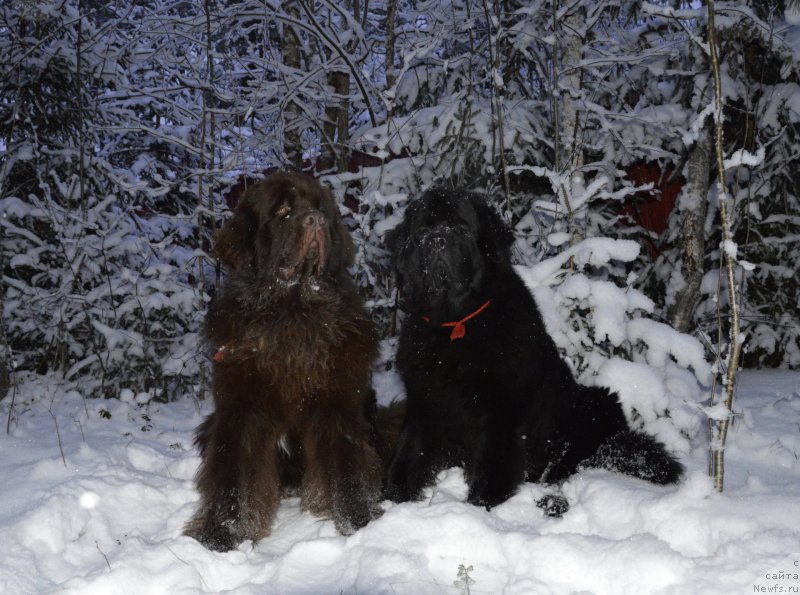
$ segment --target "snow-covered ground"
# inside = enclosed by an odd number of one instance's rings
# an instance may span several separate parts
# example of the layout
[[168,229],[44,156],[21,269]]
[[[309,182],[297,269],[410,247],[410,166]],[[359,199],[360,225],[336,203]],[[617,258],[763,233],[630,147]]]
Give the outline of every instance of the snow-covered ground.
[[[726,492],[718,495],[706,475],[706,449],[700,442],[684,460],[689,473],[678,487],[662,488],[606,472],[594,471],[576,475],[564,487],[572,507],[563,519],[545,518],[533,504],[542,489],[528,484],[509,502],[489,512],[462,502],[466,489],[459,469],[446,471],[424,502],[396,505],[386,502],[384,515],[351,537],[338,536],[331,523],[301,511],[297,498],[284,501],[271,537],[224,554],[211,552],[180,533],[198,498],[191,482],[199,461],[191,445],[192,431],[205,412],[193,402],[140,405],[132,393],[119,400],[83,400],[39,381],[26,383],[17,395],[11,434],[0,434],[0,593],[275,593],[637,593],[709,593],[800,592],[800,465],[800,372],[744,372],[735,404],[740,413],[730,435],[726,461]],[[7,396],[0,408],[5,425],[11,399]]]

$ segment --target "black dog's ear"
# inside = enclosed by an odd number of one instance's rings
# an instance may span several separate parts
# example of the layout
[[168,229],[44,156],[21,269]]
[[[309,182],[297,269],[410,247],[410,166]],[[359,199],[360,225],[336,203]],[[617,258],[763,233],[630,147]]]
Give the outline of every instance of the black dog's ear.
[[401,248],[403,241],[403,234],[401,228],[405,226],[402,220],[397,226],[385,232],[384,237],[384,243],[390,255],[393,265],[395,261],[398,253]]
[[472,205],[480,222],[480,232],[478,241],[488,257],[495,262],[500,263],[511,264],[511,247],[514,241],[514,236],[512,231],[502,219],[495,209],[479,196],[470,193],[469,198]]
[[400,277],[407,267],[407,262],[411,239],[412,220],[417,208],[417,201],[412,201],[405,209],[402,215],[402,219],[398,225],[384,234],[384,242],[390,254],[391,262],[392,266],[396,269]]
[[406,284],[408,269],[409,251],[408,246],[409,244],[410,228],[408,212],[406,212],[401,222],[394,228],[386,232],[384,236],[384,242],[386,247],[390,254],[390,265],[394,273],[394,284],[398,291],[398,304],[401,304],[400,296],[403,296],[407,288]]
[[216,235],[211,253],[225,266],[234,271],[253,261],[255,250],[255,240],[258,219],[246,194],[236,208],[231,219],[225,223]]

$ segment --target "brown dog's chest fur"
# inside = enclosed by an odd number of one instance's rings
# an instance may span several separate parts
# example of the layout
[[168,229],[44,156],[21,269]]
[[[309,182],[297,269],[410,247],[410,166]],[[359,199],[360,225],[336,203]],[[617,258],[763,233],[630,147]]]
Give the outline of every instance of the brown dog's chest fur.
[[[375,339],[372,324],[360,305],[357,296],[348,292],[343,296],[321,287],[316,295],[310,296],[299,289],[272,304],[261,305],[255,300],[237,300],[233,304],[225,295],[212,310],[207,327],[208,342],[217,348],[215,374],[224,376],[226,382],[242,381],[245,377],[277,396],[290,401],[316,400],[324,387],[362,384],[365,372],[358,363],[372,360]],[[358,353],[357,362],[347,360],[349,354]],[[231,310],[239,310],[239,315],[233,318],[229,315]]]

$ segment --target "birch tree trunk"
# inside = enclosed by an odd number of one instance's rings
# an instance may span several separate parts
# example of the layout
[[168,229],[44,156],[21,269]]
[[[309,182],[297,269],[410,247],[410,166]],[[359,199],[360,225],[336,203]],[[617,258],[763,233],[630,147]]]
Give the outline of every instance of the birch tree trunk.
[[556,90],[556,100],[553,106],[553,112],[555,120],[555,170],[562,173],[569,173],[569,177],[558,190],[561,199],[565,205],[571,230],[571,243],[575,244],[582,239],[583,235],[576,224],[571,197],[582,194],[585,188],[585,181],[581,169],[584,164],[581,136],[582,132],[579,113],[575,106],[574,95],[579,94],[582,87],[582,76],[583,38],[578,34],[583,28],[583,16],[579,7],[568,14],[562,24],[558,12],[559,4],[554,2],[553,27],[556,39],[566,40],[562,51],[557,41],[554,51],[554,86]]
[[385,67],[386,88],[389,89],[394,86],[396,79],[396,72],[394,67],[394,63],[396,52],[396,35],[395,26],[397,14],[397,0],[387,0],[386,35],[386,47],[384,69]]
[[575,106],[573,94],[579,93],[582,87],[582,71],[581,63],[583,55],[583,40],[577,33],[582,29],[583,21],[582,15],[577,9],[566,17],[564,25],[561,29],[562,34],[567,32],[559,81],[561,85],[560,94],[561,99],[560,138],[561,151],[560,162],[561,168],[570,167],[575,170],[579,170],[584,164],[581,138],[582,130],[579,113]]
[[[717,33],[715,27],[715,6],[713,0],[708,0],[707,6],[708,16],[708,38],[714,84],[715,153],[717,169],[720,218],[723,240],[720,252],[726,275],[730,315],[728,331],[729,336],[728,357],[724,386],[724,405],[727,412],[726,417],[719,422],[718,431],[711,445],[712,466],[715,488],[722,493],[724,486],[724,456],[726,439],[733,413],[733,401],[742,345],[740,334],[739,304],[735,276],[735,247],[731,231],[732,227],[728,209],[723,152],[723,128],[722,91]],[[722,325],[722,316],[718,324]]]
[[704,225],[707,212],[707,200],[709,185],[709,173],[711,165],[711,144],[710,131],[705,128],[690,151],[686,168],[686,183],[676,206],[676,215],[681,218],[680,229],[680,237],[682,256],[679,273],[682,284],[675,294],[674,302],[668,311],[668,320],[673,327],[683,333],[691,330],[696,306],[699,300],[701,282],[704,274],[703,263],[705,251]]

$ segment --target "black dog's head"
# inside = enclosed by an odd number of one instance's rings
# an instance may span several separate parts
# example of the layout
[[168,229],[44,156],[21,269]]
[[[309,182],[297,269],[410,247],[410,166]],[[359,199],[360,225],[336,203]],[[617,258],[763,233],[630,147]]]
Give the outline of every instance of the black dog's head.
[[475,194],[438,188],[427,191],[421,198],[412,202],[406,210],[403,222],[389,234],[388,241],[399,276],[398,281],[409,309],[427,315],[435,322],[462,316],[480,301],[487,299],[486,291],[496,271],[510,265],[510,247],[513,241],[513,235],[494,210]]
[[279,281],[286,285],[340,275],[352,262],[355,251],[352,241],[340,218],[336,205],[330,193],[316,181],[301,174],[278,172],[252,187],[245,193],[236,208],[233,216],[218,233],[213,250],[214,255],[234,272],[246,266],[253,266],[260,280],[269,284]]

